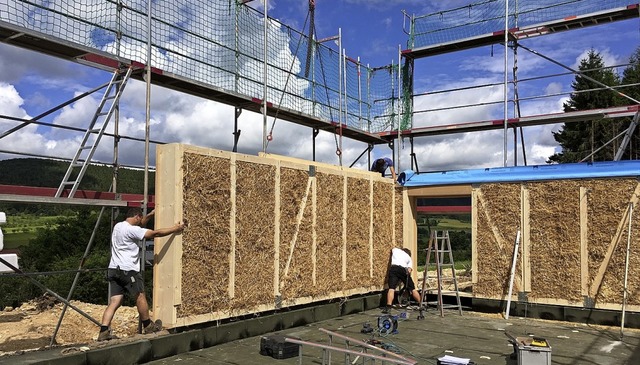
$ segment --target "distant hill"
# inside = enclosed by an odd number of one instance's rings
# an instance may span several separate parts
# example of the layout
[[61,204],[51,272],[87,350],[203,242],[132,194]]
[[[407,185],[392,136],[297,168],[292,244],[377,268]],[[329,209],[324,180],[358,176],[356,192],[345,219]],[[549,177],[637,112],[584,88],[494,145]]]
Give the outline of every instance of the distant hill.
[[[30,158],[0,160],[0,184],[39,187],[48,187],[57,188],[60,184],[69,165],[69,162],[46,159]],[[113,168],[109,166],[89,165],[78,189],[101,191],[109,191],[113,176]],[[121,167],[118,172],[117,191],[121,193],[143,194],[144,171]],[[155,181],[155,173],[149,172],[149,193],[154,195]]]
[[[29,158],[0,160],[0,184],[35,187],[45,187],[58,188],[70,163],[68,162],[47,159]],[[76,211],[82,208],[55,204],[24,204],[4,202],[0,201],[0,210],[10,214],[20,213],[42,215],[54,215],[65,214],[71,211]],[[110,190],[113,176],[113,168],[109,166],[90,165],[87,170],[78,189],[106,192]],[[117,192],[122,193],[142,194],[144,189],[144,171],[127,168],[119,168]],[[153,196],[155,185],[155,173],[149,172],[149,194]]]

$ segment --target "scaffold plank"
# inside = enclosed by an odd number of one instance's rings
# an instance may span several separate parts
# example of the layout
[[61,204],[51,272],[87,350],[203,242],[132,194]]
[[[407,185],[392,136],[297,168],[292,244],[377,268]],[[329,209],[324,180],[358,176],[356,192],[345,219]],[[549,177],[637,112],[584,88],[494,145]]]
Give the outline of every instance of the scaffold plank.
[[[67,196],[68,191],[63,192],[63,197],[55,198],[56,188],[4,185],[0,185],[0,201],[10,202],[27,203],[64,204],[116,207],[141,207],[144,195],[140,194],[119,194],[108,192],[104,192],[85,190],[78,190],[72,199]],[[148,207],[153,207],[155,203],[155,196],[149,195],[148,202]]]

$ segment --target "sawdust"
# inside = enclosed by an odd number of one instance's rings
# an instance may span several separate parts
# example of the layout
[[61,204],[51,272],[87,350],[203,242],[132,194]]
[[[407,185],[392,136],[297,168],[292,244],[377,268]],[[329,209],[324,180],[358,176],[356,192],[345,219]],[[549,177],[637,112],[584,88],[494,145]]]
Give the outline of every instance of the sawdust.
[[[6,308],[0,312],[0,358],[11,355],[50,348],[51,340],[63,309],[63,304],[49,296],[43,296],[28,302],[17,308]],[[68,307],[55,338],[54,347],[86,346],[91,347],[101,347],[113,341],[96,342],[99,327],[70,307]],[[118,309],[112,322],[112,333],[123,340],[137,336],[138,314],[136,308],[123,306]],[[72,301],[71,304],[99,322],[106,306]]]

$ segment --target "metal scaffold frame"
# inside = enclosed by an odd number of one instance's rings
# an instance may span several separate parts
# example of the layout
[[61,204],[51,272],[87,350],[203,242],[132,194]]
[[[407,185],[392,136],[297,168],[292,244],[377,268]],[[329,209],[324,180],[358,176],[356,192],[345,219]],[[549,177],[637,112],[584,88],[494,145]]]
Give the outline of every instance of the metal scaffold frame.
[[[113,138],[113,180],[108,199],[99,198],[95,192],[82,192],[83,198],[78,197],[81,175],[70,193],[62,187],[55,193],[43,187],[33,190],[0,186],[0,201],[86,205],[101,206],[100,218],[106,207],[142,206],[145,213],[153,203],[149,198],[148,174],[150,169],[149,145],[165,142],[150,140],[151,85],[156,84],[228,104],[235,107],[234,148],[236,152],[241,131],[237,127],[238,118],[244,109],[263,114],[263,148],[265,152],[274,135],[267,128],[267,116],[272,117],[274,125],[279,118],[312,128],[313,156],[315,161],[315,140],[320,130],[333,133],[336,140],[336,152],[342,165],[342,138],[347,137],[367,143],[367,147],[351,166],[367,153],[369,160],[374,144],[388,144],[395,155],[395,140],[408,136],[411,146],[411,166],[419,169],[413,148],[414,137],[504,128],[506,149],[507,129],[565,121],[581,121],[596,117],[634,117],[633,127],[637,126],[640,110],[637,99],[632,106],[543,116],[521,116],[519,112],[511,120],[507,116],[508,103],[513,102],[519,111],[517,84],[526,80],[517,80],[517,57],[514,56],[513,82],[516,95],[510,101],[506,94],[508,81],[506,59],[505,64],[504,98],[505,118],[501,120],[425,128],[412,128],[413,114],[424,112],[413,110],[413,83],[414,61],[422,57],[489,44],[504,43],[505,51],[512,46],[515,56],[519,47],[557,64],[553,60],[519,44],[519,40],[581,26],[638,17],[638,6],[599,12],[585,16],[528,27],[509,29],[507,2],[503,32],[424,47],[398,51],[398,64],[375,68],[348,57],[342,45],[341,28],[337,36],[317,40],[311,20],[307,37],[282,24],[276,24],[298,37],[301,52],[307,52],[305,60],[310,61],[304,78],[291,72],[294,60],[284,66],[270,63],[268,58],[269,40],[275,34],[269,25],[278,21],[268,17],[266,5],[261,24],[264,30],[262,59],[256,54],[241,53],[239,37],[234,38],[235,48],[224,45],[219,46],[232,53],[233,67],[238,70],[241,59],[246,58],[248,62],[261,62],[263,67],[262,80],[255,80],[246,75],[234,74],[231,90],[225,89],[226,84],[194,77],[154,67],[153,51],[159,49],[182,56],[180,52],[162,47],[152,41],[154,26],[165,22],[153,10],[149,0],[147,10],[130,8],[117,0],[117,15],[125,12],[135,20],[147,20],[142,34],[124,34],[122,24],[125,18],[117,17],[117,28],[113,32],[117,46],[114,54],[81,43],[75,38],[65,39],[62,34],[48,34],[43,30],[33,29],[28,21],[0,16],[0,38],[5,42],[104,69],[137,68],[145,71],[133,73],[131,77],[146,82],[145,139],[120,135],[118,128],[119,108],[118,99],[113,106],[114,133],[106,133],[102,127],[101,135]],[[119,168],[118,145],[121,138],[144,143],[144,193],[140,196],[117,195],[117,173]],[[30,119],[1,115],[2,119],[17,121],[19,125],[1,133],[0,140],[26,126],[32,124],[91,134],[92,126],[81,128],[46,123],[41,119],[109,85],[105,84],[59,105]],[[310,94],[301,96],[289,90],[292,77],[312,84]],[[328,74],[322,57],[331,57],[337,72],[336,86],[324,79]],[[231,26],[237,34],[240,22],[237,18],[245,13],[258,14],[241,2],[237,2],[235,22]],[[125,42],[140,42],[147,53],[134,55],[125,50]],[[239,92],[243,82],[262,89],[261,95]],[[280,85],[266,77],[271,70],[285,74],[285,81]],[[376,95],[372,85],[377,83],[385,83],[391,87],[384,94]],[[339,39],[338,51],[322,45],[326,41]],[[75,288],[77,277],[66,299],[56,294],[67,305]],[[36,10],[45,13],[58,11],[39,4]],[[89,255],[93,240],[93,235],[84,254]],[[53,343],[64,314],[64,310],[52,339]],[[200,59],[202,67],[217,68]],[[0,151],[18,155],[30,155],[17,151]],[[90,155],[82,163],[95,163]],[[188,34],[204,42],[201,35]],[[71,167],[78,159],[68,159]],[[19,0],[15,2],[26,6],[27,1]],[[315,3],[310,0],[310,15]],[[624,139],[633,132],[630,127]],[[35,156],[47,158],[61,158],[54,156]],[[563,65],[574,74],[578,72]],[[77,275],[83,270],[81,262]],[[94,235],[100,221],[98,217]]]
[[[508,129],[513,127],[514,165],[518,165],[518,127],[520,131],[524,164],[526,160],[523,127],[536,125],[587,121],[603,118],[634,118],[626,132],[616,136],[613,141],[623,135],[630,136],[637,122],[640,102],[623,93],[620,89],[639,85],[635,84],[613,87],[588,79],[601,87],[579,92],[610,90],[632,102],[629,106],[543,115],[521,116],[520,101],[531,100],[569,94],[560,93],[521,98],[518,93],[518,83],[571,74],[589,78],[584,74],[521,44],[522,40],[534,37],[580,28],[640,17],[640,4],[631,1],[623,2],[606,1],[602,4],[585,0],[576,1],[585,4],[573,4],[574,8],[562,4],[540,5],[521,0],[504,1],[503,12],[488,20],[478,20],[472,17],[474,9],[482,9],[483,13],[488,12],[484,7],[494,6],[501,2],[494,0],[486,0],[463,7],[421,16],[411,16],[405,13],[405,33],[409,36],[408,49],[402,51],[405,73],[409,81],[404,83],[404,96],[412,100],[418,96],[449,93],[503,85],[503,100],[475,103],[423,110],[413,110],[413,101],[404,100],[405,116],[411,118],[411,127],[401,132],[388,131],[380,134],[384,138],[400,138],[401,134],[416,137],[502,129],[504,133],[503,165],[507,167],[507,153]],[[444,90],[437,90],[426,93],[413,93],[413,79],[416,60],[442,54],[501,43],[505,48],[504,79],[502,83],[483,84]],[[459,123],[424,127],[413,127],[413,118],[416,114],[489,105],[503,104],[504,118],[495,120]],[[569,73],[518,79],[518,51],[519,47],[549,62],[566,69]],[[532,14],[554,8],[558,8],[560,16],[543,15],[540,21],[534,23]],[[630,139],[625,137],[618,149],[615,160],[619,160]],[[508,76],[508,49],[513,51],[512,80]],[[431,18],[427,32],[417,31],[417,24]],[[458,13],[467,15],[475,21],[457,18]],[[485,28],[497,25],[501,18],[504,22],[503,28]],[[513,118],[508,116],[509,104],[513,105]],[[508,98],[509,84],[513,89],[514,97]],[[628,65],[628,64],[606,67],[611,69]],[[521,16],[525,21],[519,24]],[[587,9],[583,15],[581,9]],[[438,22],[442,25],[439,29]]]

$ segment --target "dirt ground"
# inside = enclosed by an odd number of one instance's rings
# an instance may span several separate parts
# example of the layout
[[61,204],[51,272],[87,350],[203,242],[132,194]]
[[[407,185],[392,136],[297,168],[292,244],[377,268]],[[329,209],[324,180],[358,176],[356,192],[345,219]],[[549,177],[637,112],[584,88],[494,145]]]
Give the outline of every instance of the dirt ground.
[[[0,359],[4,356],[19,354],[26,351],[34,351],[49,348],[53,334],[63,309],[63,304],[47,296],[42,296],[17,308],[7,308],[0,312]],[[54,346],[67,347],[71,346],[84,347],[98,347],[101,343],[96,342],[99,330],[98,326],[68,306],[56,337]],[[137,336],[138,316],[136,307],[123,307],[119,308],[112,322],[112,333],[121,339],[125,339]],[[99,322],[106,306],[71,301],[71,304]]]

